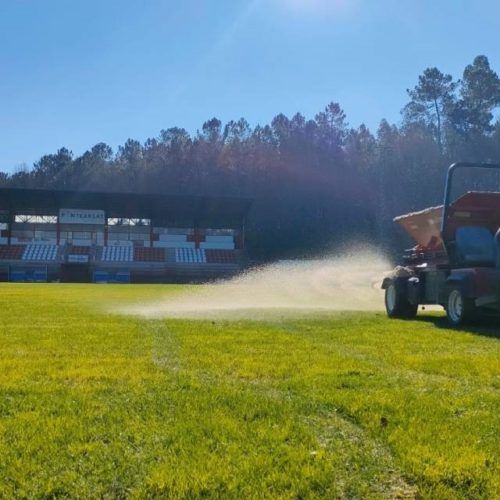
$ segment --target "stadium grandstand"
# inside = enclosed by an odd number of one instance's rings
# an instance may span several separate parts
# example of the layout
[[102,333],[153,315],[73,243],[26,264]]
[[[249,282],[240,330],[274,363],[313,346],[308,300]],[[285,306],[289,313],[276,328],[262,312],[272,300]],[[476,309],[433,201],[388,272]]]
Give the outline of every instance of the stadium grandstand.
[[244,241],[245,220],[252,201],[243,198],[179,196],[171,195],[93,192],[2,188],[0,192],[0,281],[39,281],[140,283],[197,282],[230,276],[240,271],[245,264]]

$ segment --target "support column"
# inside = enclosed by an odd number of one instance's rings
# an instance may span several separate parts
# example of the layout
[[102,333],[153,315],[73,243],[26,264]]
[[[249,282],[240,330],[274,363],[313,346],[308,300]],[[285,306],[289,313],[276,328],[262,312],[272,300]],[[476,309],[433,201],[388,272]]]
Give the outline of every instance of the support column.
[[11,243],[11,240],[12,228],[14,217],[13,213],[11,212],[9,212],[8,221],[8,226],[7,231],[8,229],[8,236],[7,234],[8,240],[8,242],[7,242],[10,247]]
[[199,228],[196,226],[192,229],[194,229],[193,236],[193,240],[195,244],[195,248],[198,249],[200,248],[201,236]]
[[104,218],[103,235],[103,243],[104,247],[108,246],[108,214],[105,210],[104,214]]
[[243,250],[244,250],[245,246],[245,221],[246,223],[245,219],[242,223],[240,231],[239,243],[241,248],[238,249]]

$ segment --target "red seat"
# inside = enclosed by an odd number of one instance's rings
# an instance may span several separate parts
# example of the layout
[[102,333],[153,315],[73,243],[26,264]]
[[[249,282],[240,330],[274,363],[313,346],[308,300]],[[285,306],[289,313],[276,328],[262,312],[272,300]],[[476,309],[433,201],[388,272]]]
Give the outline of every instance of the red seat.
[[20,260],[22,256],[26,246],[18,245],[12,245],[8,246],[0,245],[0,260]]
[[134,247],[134,261],[145,262],[161,262],[165,261],[165,250],[162,248]]
[[236,254],[233,250],[227,250],[205,249],[206,261],[207,263],[226,264],[233,264],[237,263]]
[[74,255],[89,255],[90,251],[90,247],[82,246],[77,246],[73,245],[70,249],[70,253]]

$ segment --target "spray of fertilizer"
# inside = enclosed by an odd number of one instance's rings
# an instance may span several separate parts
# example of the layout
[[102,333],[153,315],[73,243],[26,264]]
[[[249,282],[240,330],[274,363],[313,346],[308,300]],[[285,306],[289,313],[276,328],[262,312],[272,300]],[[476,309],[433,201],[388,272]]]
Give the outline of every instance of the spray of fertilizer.
[[323,312],[344,311],[367,311],[380,310],[383,303],[379,286],[383,275],[391,267],[387,260],[375,252],[366,250],[344,254],[340,256],[311,260],[283,261],[247,272],[235,278],[210,284],[188,287],[179,294],[167,296],[149,304],[133,305],[118,312],[152,318],[240,318],[257,319],[276,314],[289,316]]

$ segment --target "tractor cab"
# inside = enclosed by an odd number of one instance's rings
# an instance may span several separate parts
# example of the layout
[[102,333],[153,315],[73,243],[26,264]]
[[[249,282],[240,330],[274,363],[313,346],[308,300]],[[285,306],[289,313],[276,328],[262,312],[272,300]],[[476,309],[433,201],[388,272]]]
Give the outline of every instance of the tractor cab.
[[500,169],[500,165],[486,164],[454,164],[449,169],[446,184],[444,205],[397,217],[394,221],[402,226],[417,244],[404,255],[404,265],[396,268],[384,281],[382,286],[386,292],[386,309],[389,317],[415,317],[419,305],[436,304],[444,306],[451,324],[458,325],[482,313],[500,313],[500,192],[469,192],[450,203],[450,196],[454,171],[461,168],[483,169]]

